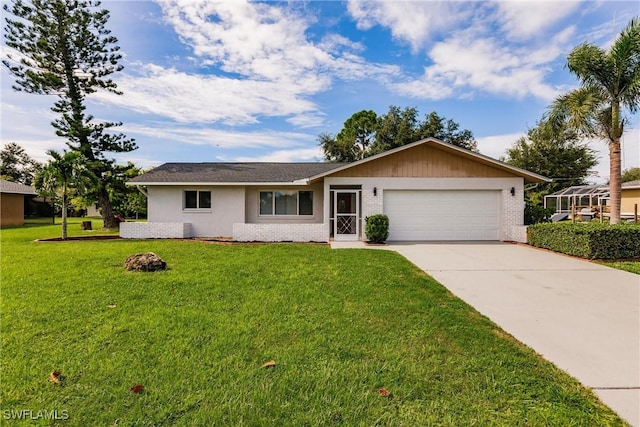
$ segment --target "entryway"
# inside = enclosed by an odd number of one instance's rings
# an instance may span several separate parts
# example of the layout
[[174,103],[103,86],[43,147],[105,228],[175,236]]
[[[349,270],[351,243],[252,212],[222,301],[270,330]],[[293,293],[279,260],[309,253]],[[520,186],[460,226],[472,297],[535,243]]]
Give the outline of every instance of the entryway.
[[359,196],[360,190],[335,190],[333,193],[333,238],[337,241],[358,241],[360,234],[360,207]]

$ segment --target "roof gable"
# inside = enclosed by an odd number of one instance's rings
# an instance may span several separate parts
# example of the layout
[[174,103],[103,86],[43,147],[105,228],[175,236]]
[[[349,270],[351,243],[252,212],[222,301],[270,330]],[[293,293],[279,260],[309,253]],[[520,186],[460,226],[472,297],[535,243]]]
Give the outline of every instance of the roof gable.
[[427,138],[353,163],[342,166],[311,178],[315,180],[329,176],[336,177],[417,177],[451,178],[522,177],[527,182],[547,182],[552,180],[542,176],[507,164],[494,159],[438,140],[434,138]]

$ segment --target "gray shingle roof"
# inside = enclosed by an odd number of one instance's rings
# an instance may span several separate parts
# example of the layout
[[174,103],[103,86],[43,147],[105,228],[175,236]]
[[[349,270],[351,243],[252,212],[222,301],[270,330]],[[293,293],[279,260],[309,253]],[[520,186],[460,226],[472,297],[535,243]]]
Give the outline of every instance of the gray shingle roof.
[[622,182],[622,187],[625,188],[640,188],[640,180],[633,180],[635,181],[630,181],[623,183]]
[[35,189],[31,186],[4,180],[0,180],[0,192],[3,193],[21,194],[30,195],[36,195]]
[[167,163],[129,181],[134,184],[157,183],[243,183],[278,182],[287,183],[315,176],[344,165],[339,163]]

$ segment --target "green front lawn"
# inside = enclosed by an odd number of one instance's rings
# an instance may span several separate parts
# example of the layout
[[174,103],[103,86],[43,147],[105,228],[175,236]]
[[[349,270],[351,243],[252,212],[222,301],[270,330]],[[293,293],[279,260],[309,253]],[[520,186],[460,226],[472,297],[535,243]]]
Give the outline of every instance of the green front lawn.
[[[69,417],[59,425],[184,425],[346,425],[506,425],[510,426],[565,425],[625,425],[620,419],[577,382],[499,329],[403,258],[390,251],[356,250],[332,250],[323,245],[223,245],[192,241],[114,241],[32,242],[39,237],[58,237],[60,226],[40,226],[1,230],[1,334],[0,417],[6,417],[10,410],[55,411]],[[166,260],[170,268],[167,272],[139,273],[124,271],[123,262],[128,255],[151,250]],[[48,382],[50,372],[62,371],[62,384]],[[141,394],[129,391],[137,383],[145,387]],[[272,359],[276,367],[260,367]]]
[[640,274],[640,261],[617,261],[605,262],[601,262],[601,263],[610,267],[630,272],[637,274]]

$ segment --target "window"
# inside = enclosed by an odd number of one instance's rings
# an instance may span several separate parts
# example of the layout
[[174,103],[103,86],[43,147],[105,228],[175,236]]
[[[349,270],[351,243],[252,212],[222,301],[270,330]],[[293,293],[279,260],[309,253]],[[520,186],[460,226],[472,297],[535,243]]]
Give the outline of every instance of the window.
[[211,209],[211,191],[197,191],[185,191],[184,200],[184,209]]
[[259,215],[313,215],[313,191],[260,191],[260,200]]

